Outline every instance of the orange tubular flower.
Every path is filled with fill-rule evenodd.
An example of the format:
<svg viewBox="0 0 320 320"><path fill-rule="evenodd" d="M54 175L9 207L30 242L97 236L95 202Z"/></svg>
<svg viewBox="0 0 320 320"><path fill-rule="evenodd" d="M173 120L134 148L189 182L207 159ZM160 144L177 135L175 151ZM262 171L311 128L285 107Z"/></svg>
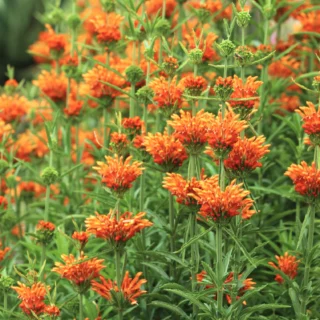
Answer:
<svg viewBox="0 0 320 320"><path fill-rule="evenodd" d="M10 250L10 248L8 247L4 247L6 248L0 249L0 263L3 259L4 261L4 259L6 255ZM2 243L0 240L0 248L2 248Z"/></svg>
<svg viewBox="0 0 320 320"><path fill-rule="evenodd" d="M11 125L12 124L6 124L4 121L0 119L0 141L3 142L7 141L10 135L14 133L14 131ZM1 111L0 114L1 116Z"/></svg>
<svg viewBox="0 0 320 320"><path fill-rule="evenodd" d="M111 135L110 146L111 144L111 150L112 150L119 155L121 155L119 154L125 155L127 146L128 146L129 142L127 138L127 135L123 133L113 132Z"/></svg>
<svg viewBox="0 0 320 320"><path fill-rule="evenodd" d="M146 212L141 212L134 216L131 212L124 212L117 221L114 213L111 209L108 215L101 215L97 212L95 216L91 216L87 218L85 222L88 234L94 234L97 238L101 238L105 240L109 240L114 246L118 243L124 243L133 237L137 233L145 228L153 225L153 223L146 219L141 219L145 216Z"/></svg>
<svg viewBox="0 0 320 320"><path fill-rule="evenodd" d="M123 17L118 14L114 12L111 12L105 15L98 15L94 17L91 21L93 25L94 29L94 33L99 43L101 43L105 45L111 44L120 40L121 39L120 24L124 17Z"/></svg>
<svg viewBox="0 0 320 320"><path fill-rule="evenodd" d="M48 31L47 32L46 42L51 52L53 52L53 55L60 54L64 51L67 45L67 35L63 34L59 34L55 33L55 32L49 24L46 24L45 26Z"/></svg>
<svg viewBox="0 0 320 320"><path fill-rule="evenodd" d="M137 134L141 132L144 126L144 122L139 118L141 117L135 116L137 117L129 118L124 118L122 121L122 127L128 131L128 134L133 135Z"/></svg>
<svg viewBox="0 0 320 320"><path fill-rule="evenodd" d="M237 115L231 111L227 111L223 120L221 112L212 120L208 129L207 137L209 145L213 148L218 157L225 157L230 151L234 144L238 141L241 130L242 132L247 126L245 120L239 120L239 115Z"/></svg>
<svg viewBox="0 0 320 320"><path fill-rule="evenodd" d="M33 80L33 84L38 87L42 93L43 94L48 97L55 102L64 101L66 97L67 91L67 81L68 83L66 76L62 73L58 75L56 73L54 70L49 71L43 70L38 77L38 80Z"/></svg>
<svg viewBox="0 0 320 320"><path fill-rule="evenodd" d="M173 120L168 121L168 124L173 127L174 131L173 135L183 144L190 153L195 153L197 154L202 151L203 146L207 141L207 133L209 125L214 119L212 114L201 110L193 117L190 112L186 112L182 110L180 112L180 116L175 114L171 116Z"/></svg>
<svg viewBox="0 0 320 320"><path fill-rule="evenodd" d="M0 209L7 209L8 202L7 201L5 197L0 195Z"/></svg>
<svg viewBox="0 0 320 320"><path fill-rule="evenodd" d="M238 277L240 284L242 281L242 285L241 287L238 291L238 295L236 297L237 301L246 291L254 289L254 285L257 284L251 279L253 278L242 279L242 274L239 274ZM203 271L196 275L197 281L197 282L202 283L203 281L206 285L205 284L205 289L210 289L216 287L212 284L210 284L211 280L207 278L207 273L204 269ZM230 272L228 276L224 282L225 291L231 291L232 287L227 285L230 284L234 281L234 276L233 272ZM232 302L231 296L229 294L225 294L226 299L229 304L233 303ZM243 304L246 305L246 301L243 301Z"/></svg>
<svg viewBox="0 0 320 320"><path fill-rule="evenodd" d="M25 284L18 282L18 286L10 287L17 292L19 297L22 301L20 307L26 315L36 314L37 315L42 314L46 314L53 315L51 314L59 315L60 311L56 306L49 306L44 303L45 295L46 297L47 290L51 290L49 286L45 286L44 284L40 282L32 284L32 287L27 287Z"/></svg>
<svg viewBox="0 0 320 320"><path fill-rule="evenodd" d="M204 91L205 90L207 83L205 79L203 77L199 76L190 75L181 79L180 83L179 84L184 90L184 91L187 95L194 96L200 96L203 90Z"/></svg>
<svg viewBox="0 0 320 320"><path fill-rule="evenodd" d="M82 110L84 103L83 101L79 100L77 100L75 96L72 94L70 94L68 98L67 105L67 107L63 110L64 114L68 116L69 117L74 117L79 116Z"/></svg>
<svg viewBox="0 0 320 320"><path fill-rule="evenodd" d="M61 256L65 264L56 261L55 266L52 271L61 275L61 277L66 279L70 281L79 287L80 291L85 292L90 286L90 281L95 278L99 277L99 272L104 268L105 268L102 264L104 260L95 258L90 259L82 254L79 258L75 258L72 254L68 255L63 255Z"/></svg>
<svg viewBox="0 0 320 320"><path fill-rule="evenodd" d="M246 138L240 139L234 144L232 149L227 158L224 162L225 168L231 170L234 174L238 176L242 176L247 174L258 167L260 167L263 165L259 161L265 154L269 153L269 145L263 145L265 141L265 136L257 136L259 137Z"/></svg>
<svg viewBox="0 0 320 320"><path fill-rule="evenodd" d="M274 262L269 262L269 265L278 270L280 270L285 274L292 279L293 279L297 276L297 272L299 263L299 261L297 261L295 256L292 256L287 253L289 252L285 252L284 256L280 256L280 257L276 255L275 257L278 261L277 266ZM284 281L283 277L279 274L277 274L275 278L275 279L278 283L282 284Z"/></svg>
<svg viewBox="0 0 320 320"><path fill-rule="evenodd" d="M126 191L132 187L132 183L141 175L144 168L141 168L142 163L137 161L131 162L133 156L129 156L124 162L122 158L117 155L113 158L109 156L105 156L107 163L97 162L97 166L92 168L95 170L102 176L102 182L106 184L106 186L116 193L120 198Z"/></svg>
<svg viewBox="0 0 320 320"><path fill-rule="evenodd" d="M43 230L54 231L55 229L55 225L53 223L42 220L40 220L37 225L36 228L38 230Z"/></svg>
<svg viewBox="0 0 320 320"><path fill-rule="evenodd" d="M201 207L199 213L201 215L205 218L209 218L220 222L231 218L238 215L241 215L243 219L248 219L256 212L250 208L253 206L253 200L247 197L251 193L248 191L243 189L241 184L236 184L236 180L234 180L226 187L224 191L221 190L219 184L219 178L217 174L211 178L201 182L201 188L195 188L195 194L191 194L198 202Z"/></svg>
<svg viewBox="0 0 320 320"><path fill-rule="evenodd" d="M161 9L162 9L163 5L163 0L147 0L146 3L146 9L148 16L158 14ZM170 17L172 16L173 12L177 6L177 1L175 0L166 0L166 8L165 17L169 18Z"/></svg>
<svg viewBox="0 0 320 320"><path fill-rule="evenodd" d="M92 282L92 289L105 299L112 302L112 297L110 293L111 290L122 293L124 299L128 302L133 305L137 304L137 298L147 292L139 288L148 281L144 279L139 279L142 274L141 272L138 272L133 279L129 277L129 273L130 272L126 271L124 278L122 282L120 290L116 282L109 279L107 281L104 277L100 276L101 283L94 280Z"/></svg>
<svg viewBox="0 0 320 320"><path fill-rule="evenodd" d="M74 232L72 236L72 239L76 240L80 243L81 251L84 248L87 243L89 238L89 234L85 231L80 231L82 232Z"/></svg>
<svg viewBox="0 0 320 320"><path fill-rule="evenodd" d="M289 78L295 74L293 70L298 70L300 66L300 62L293 58L289 56L284 56L278 60L271 63L269 66L268 72L270 76L278 78Z"/></svg>
<svg viewBox="0 0 320 320"><path fill-rule="evenodd" d="M96 65L93 69L90 70L85 74L83 76L85 83L89 86L91 95L97 98L105 97L111 99L111 100L117 96L121 95L121 92L101 82L107 82L111 84L120 88L124 87L126 82L124 78L123 78L111 71L105 68L100 65Z"/></svg>
<svg viewBox="0 0 320 320"><path fill-rule="evenodd" d="M197 206L197 201L193 197L189 195L195 194L195 189L201 188L201 183L194 177L191 178L191 180L185 180L180 174L172 173L167 173L167 177L164 177L163 186L166 189L173 195L177 197L177 202L184 205L189 206Z"/></svg>
<svg viewBox="0 0 320 320"><path fill-rule="evenodd" d="M307 106L303 107L299 107L301 108L295 111L301 116L303 121L303 125L302 126L304 130L309 136L311 142L315 145L319 145L320 143L320 107L317 111L314 104L310 102L307 102Z"/></svg>
<svg viewBox="0 0 320 320"><path fill-rule="evenodd" d="M160 77L153 80L149 85L153 89L154 93L153 99L156 103L158 107L162 110L167 117L168 117L182 107L182 97L183 91L180 87L176 85L176 76L171 80L170 85L164 77Z"/></svg>
<svg viewBox="0 0 320 320"><path fill-rule="evenodd" d="M241 114L241 118L245 118L251 113L253 108L257 106L257 102L259 99L257 91L262 84L262 81L256 81L257 77L249 76L244 84L242 79L235 75L234 74L233 87L233 92L230 97L232 99L238 99L255 98L251 100L241 101L229 101L230 105L234 109L238 111L236 112Z"/></svg>
<svg viewBox="0 0 320 320"><path fill-rule="evenodd" d="M17 120L20 121L22 117L24 117L27 113L30 108L30 103L25 97L17 95L11 96L9 96L5 94L4 94L0 96L0 119L7 123L10 122Z"/></svg>
<svg viewBox="0 0 320 320"><path fill-rule="evenodd" d="M157 133L153 134L149 133L144 139L143 145L148 153L153 157L154 162L162 166L167 172L171 172L175 169L182 165L183 161L187 159L187 155L186 151L181 142L171 135L169 136L167 132L163 133L165 134Z"/></svg>
<svg viewBox="0 0 320 320"><path fill-rule="evenodd" d="M311 199L316 198L320 195L320 171L316 167L314 161L311 166L308 166L306 162L302 161L300 165L292 164L284 174L289 177L293 182L295 186L295 191L304 196L310 197Z"/></svg>

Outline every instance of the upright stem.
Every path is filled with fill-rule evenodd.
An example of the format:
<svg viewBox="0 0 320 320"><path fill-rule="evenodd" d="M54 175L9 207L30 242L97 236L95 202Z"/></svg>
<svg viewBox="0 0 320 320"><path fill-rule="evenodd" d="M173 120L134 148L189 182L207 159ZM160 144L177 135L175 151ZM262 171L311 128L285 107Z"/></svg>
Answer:
<svg viewBox="0 0 320 320"><path fill-rule="evenodd" d="M196 277L198 270L198 263L197 258L199 255L199 248L196 242L194 242L191 246L191 276L192 292L195 292L197 283L197 279ZM197 177L197 156L193 154L191 154L189 159L188 178L190 181L193 177ZM197 216L196 212L192 212L191 214L190 233L190 239L191 239L197 235ZM197 314L197 308L195 304L193 304L193 315L196 316ZM192 110L194 110L194 102L192 105Z"/></svg>
<svg viewBox="0 0 320 320"><path fill-rule="evenodd" d="M132 83L131 85L130 96L130 109L129 114L130 118L134 117L135 115L135 101L133 97L134 97L135 93L135 84Z"/></svg>
<svg viewBox="0 0 320 320"><path fill-rule="evenodd" d="M108 121L107 116L107 110L105 106L103 106L103 144L104 148L107 148L107 125Z"/></svg>
<svg viewBox="0 0 320 320"><path fill-rule="evenodd" d="M79 320L84 320L83 309L83 294L80 293L79 296Z"/></svg>
<svg viewBox="0 0 320 320"><path fill-rule="evenodd" d="M8 296L6 288L4 291L4 303L3 307L5 311L7 311L8 305Z"/></svg>
<svg viewBox="0 0 320 320"><path fill-rule="evenodd" d="M216 230L216 246L217 262L216 266L217 272L217 277L219 284L217 294L218 309L217 309L219 317L220 316L221 316L223 308L223 270L222 249L222 227L218 222Z"/></svg>

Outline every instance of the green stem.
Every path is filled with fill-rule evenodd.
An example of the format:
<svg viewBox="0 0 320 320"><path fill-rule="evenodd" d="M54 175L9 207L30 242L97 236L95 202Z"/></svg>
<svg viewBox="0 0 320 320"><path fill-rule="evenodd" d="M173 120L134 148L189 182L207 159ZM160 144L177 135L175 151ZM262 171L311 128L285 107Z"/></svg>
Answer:
<svg viewBox="0 0 320 320"><path fill-rule="evenodd" d="M305 288L308 286L310 273L311 263L311 259L310 252L312 251L314 240L314 236L315 214L315 204L310 204L311 208L311 210L309 210L309 215L310 215L309 219L308 238L306 252L306 262L304 271L303 282L303 288ZM301 304L301 312L302 316L301 319L305 319L304 315L305 316L307 316L307 314L306 309L308 301L308 297L306 293L304 293Z"/></svg>
<svg viewBox="0 0 320 320"><path fill-rule="evenodd" d="M6 312L8 308L8 296L6 288L4 291L4 303L3 307L5 311Z"/></svg>
<svg viewBox="0 0 320 320"><path fill-rule="evenodd" d="M135 115L135 101L133 97L135 96L135 84L132 83L131 85L130 96L130 107L129 114L130 118L134 117Z"/></svg>
<svg viewBox="0 0 320 320"><path fill-rule="evenodd" d="M42 245L41 252L41 257L40 268L42 268L46 259L46 247L43 243ZM42 270L41 276L40 278L43 283L44 279L44 267Z"/></svg>
<svg viewBox="0 0 320 320"><path fill-rule="evenodd" d="M81 294L79 294L79 320L84 320L83 307L83 295Z"/></svg>
<svg viewBox="0 0 320 320"><path fill-rule="evenodd" d="M199 249L198 245L195 241L191 246L191 278L192 292L196 292L197 279L196 277L198 270L198 262L197 260L199 256ZM198 163L197 159L197 155L191 154L189 159L188 176L188 180L190 180L194 177L197 177L197 165ZM190 230L190 239L191 239L197 235L197 216L196 212L193 212L191 217ZM195 317L197 314L197 308L195 304L193 304L193 316ZM193 102L192 107L195 106Z"/></svg>
<svg viewBox="0 0 320 320"><path fill-rule="evenodd" d="M116 277L117 285L120 292L121 289L122 282L121 267L121 255L120 250L116 248L115 251L115 255L116 273ZM123 318L123 312L121 308L119 308L118 311L118 316L119 320L122 320Z"/></svg>
<svg viewBox="0 0 320 320"><path fill-rule="evenodd" d="M223 271L222 250L222 226L219 224L217 224L216 235L216 246L217 260L216 267L217 277L219 284L217 294L217 300L218 306L217 310L218 312L218 316L222 316L223 304Z"/></svg>
<svg viewBox="0 0 320 320"><path fill-rule="evenodd" d="M107 116L107 110L105 106L103 108L103 144L104 148L107 148L107 125L108 121Z"/></svg>

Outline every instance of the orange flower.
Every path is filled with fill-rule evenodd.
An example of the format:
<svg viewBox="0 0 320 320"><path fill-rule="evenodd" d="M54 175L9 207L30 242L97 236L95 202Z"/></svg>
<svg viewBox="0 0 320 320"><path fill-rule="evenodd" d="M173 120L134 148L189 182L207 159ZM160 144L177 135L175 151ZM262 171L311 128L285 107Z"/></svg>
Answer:
<svg viewBox="0 0 320 320"><path fill-rule="evenodd" d="M164 167L167 172L170 172L182 165L183 161L187 159L187 155L186 151L181 142L171 135L166 132L162 134L158 132L154 134L149 133L144 139L143 145L148 153L153 157L154 162Z"/></svg>
<svg viewBox="0 0 320 320"><path fill-rule="evenodd" d="M301 108L295 111L302 117L303 123L302 127L307 134L308 134L311 141L313 145L319 145L320 143L320 107L317 111L315 105L311 102L307 102L307 106L303 107L299 107Z"/></svg>
<svg viewBox="0 0 320 320"><path fill-rule="evenodd" d="M173 78L170 83L163 77L161 77L153 80L149 85L153 90L154 94L153 99L156 103L159 108L164 112L166 116L169 116L177 110L182 107L182 95L183 91L180 87L176 85L176 77Z"/></svg>
<svg viewBox="0 0 320 320"><path fill-rule="evenodd" d="M37 135L34 134L28 130L20 135L15 143L14 148L16 152L16 157L25 161L31 161L32 156L40 158L43 158L49 151L47 144L47 138L45 130L38 132Z"/></svg>
<svg viewBox="0 0 320 320"><path fill-rule="evenodd" d="M15 88L18 87L19 84L18 83L15 79L9 79L6 81L4 86L7 87Z"/></svg>
<svg viewBox="0 0 320 320"><path fill-rule="evenodd" d="M43 94L48 97L55 102L62 101L64 101L66 97L67 89L67 79L64 73L57 75L55 71L53 70L49 71L43 70L38 77L38 80L33 80L33 84L38 87L42 93Z"/></svg>
<svg viewBox="0 0 320 320"><path fill-rule="evenodd" d="M148 16L157 14L162 10L163 4L163 0L147 0L146 3L146 9ZM166 0L166 6L165 17L169 18L170 17L172 16L173 12L177 6L178 5L176 1L177 0Z"/></svg>
<svg viewBox="0 0 320 320"><path fill-rule="evenodd" d="M183 78L182 78L179 84L184 90L184 91L187 95L194 96L200 96L203 90L204 91L205 89L207 84L206 80L203 77L199 76L189 75Z"/></svg>
<svg viewBox="0 0 320 320"><path fill-rule="evenodd" d="M40 282L32 284L32 286L28 287L24 284L18 281L18 287L12 287L18 294L19 299L23 301L20 306L24 313L28 315L33 313L37 315L45 312L46 306L44 301L46 294L46 289L49 290L50 288L49 286L45 286L44 284Z"/></svg>
<svg viewBox="0 0 320 320"><path fill-rule="evenodd" d="M197 28L197 32L187 33L184 34L184 37L185 41L189 47L189 49L200 48L203 52L202 61L209 61L218 60L219 57L217 53L213 48L216 40L217 40L218 36L214 33L213 32L209 32L206 36L201 38L199 43L196 46L195 39L200 36L200 30L202 31L202 29L198 29Z"/></svg>
<svg viewBox="0 0 320 320"><path fill-rule="evenodd" d="M93 29L95 35L99 43L103 43L103 44L107 45L120 40L121 38L120 25L124 17L123 17L118 14L114 12L111 12L105 15L98 15L94 17L91 21L92 24L94 28Z"/></svg>
<svg viewBox="0 0 320 320"><path fill-rule="evenodd" d="M55 230L55 225L52 223L47 221L41 220L40 220L37 225L36 228L38 230L46 230L51 231L51 232Z"/></svg>
<svg viewBox="0 0 320 320"><path fill-rule="evenodd" d="M287 95L286 93L282 93L279 99L274 100L274 102L279 103L280 105L279 107L290 112L294 112L295 110L299 108L300 102L300 100L298 96L294 95ZM281 114L281 111L278 112Z"/></svg>
<svg viewBox="0 0 320 320"><path fill-rule="evenodd" d="M148 220L142 218L147 213L141 212L134 216L131 212L126 212L120 216L119 220L116 219L115 214L111 209L108 215L101 215L96 212L96 216L91 216L87 218L85 222L88 234L94 234L98 238L111 241L114 246L119 242L125 242L132 238L135 234L139 232L145 228L154 225Z"/></svg>
<svg viewBox="0 0 320 320"><path fill-rule="evenodd" d="M0 209L7 209L8 202L7 201L5 197L0 195Z"/></svg>
<svg viewBox="0 0 320 320"><path fill-rule="evenodd" d="M123 154L126 153L126 149L129 143L128 138L127 140L127 135L123 133L113 132L111 135L110 146L111 144L111 150L112 150L119 155L119 154Z"/></svg>
<svg viewBox="0 0 320 320"><path fill-rule="evenodd" d="M242 274L239 274L238 277L240 284L241 282L241 286L238 290L238 293L236 297L237 301L247 290L253 290L256 283L252 281L252 278L242 279ZM212 284L208 284L212 281L207 277L207 273L204 269L203 271L196 275L197 281L197 282L201 283L203 282L206 284L205 289L210 289L216 287ZM228 286L228 284L232 283L234 280L234 273L230 272L228 276L224 282L224 289L227 293L228 292L232 291L232 286ZM231 304L232 300L230 294L225 293L225 296L228 303ZM246 301L243 301L243 304L246 305Z"/></svg>
<svg viewBox="0 0 320 320"><path fill-rule="evenodd" d="M257 168L262 166L261 162L258 161L266 154L269 153L269 145L263 145L265 141L265 136L259 136L257 137L239 139L233 146L231 151L228 155L228 159L224 160L224 164L225 168L233 171L237 175L241 176L246 174Z"/></svg>
<svg viewBox="0 0 320 320"><path fill-rule="evenodd" d="M220 157L225 157L230 151L234 144L238 141L240 133L247 127L245 120L239 120L239 115L237 115L231 111L227 111L224 118L222 118L222 114L220 111L217 116L210 121L210 125L208 129L207 137L209 145L213 148L215 153Z"/></svg>
<svg viewBox="0 0 320 320"><path fill-rule="evenodd" d="M295 256L292 256L287 253L289 252L285 252L284 256L275 256L278 262L277 265L273 262L269 262L269 265L278 270L280 270L285 274L292 279L293 279L297 276L297 272L299 263L299 261L297 261ZM284 280L280 274L277 274L275 278L276 281L280 283L280 284L284 282Z"/></svg>
<svg viewBox="0 0 320 320"><path fill-rule="evenodd" d="M59 34L55 33L55 32L49 24L46 24L45 26L47 30L47 33L46 42L50 50L54 52L54 54L56 53L60 53L64 51L67 45L67 35L63 34Z"/></svg>
<svg viewBox="0 0 320 320"><path fill-rule="evenodd" d="M7 141L10 135L14 133L14 131L11 125L12 124L7 124L2 120L0 118L0 142L2 142L2 143Z"/></svg>
<svg viewBox="0 0 320 320"><path fill-rule="evenodd" d="M67 106L63 111L66 115L70 117L74 117L79 116L83 108L84 102L76 99L75 95L71 94L70 94L67 102Z"/></svg>
<svg viewBox="0 0 320 320"><path fill-rule="evenodd" d="M136 116L132 118L125 118L122 120L122 124L123 128L127 130L130 135L134 135L140 133L142 130L144 126L144 122L137 116Z"/></svg>
<svg viewBox="0 0 320 320"><path fill-rule="evenodd" d="M210 217L215 221L222 221L238 215L241 215L243 219L248 219L256 212L250 208L253 206L253 200L247 197L251 193L248 191L243 189L241 184L236 184L236 180L234 180L226 187L224 191L221 190L219 184L219 176L217 175L209 179L201 181L201 188L195 188L195 194L191 194L198 202L201 206L199 214L206 218Z"/></svg>
<svg viewBox="0 0 320 320"><path fill-rule="evenodd" d="M29 48L28 52L32 55L35 62L38 63L46 63L50 62L50 49L47 42L47 37L48 39L49 35L48 31L44 31L39 33L39 36L37 41L29 46Z"/></svg>
<svg viewBox="0 0 320 320"><path fill-rule="evenodd" d="M3 259L4 261L4 259L6 255L10 250L10 248L8 247L4 247L6 248L0 249L0 263ZM0 240L0 248L2 248L2 243Z"/></svg>
<svg viewBox="0 0 320 320"><path fill-rule="evenodd" d="M226 7L222 1L218 0L210 1L212 0L207 0L204 2L198 2L194 1L189 4L195 9L199 10L200 15L204 15L200 11L205 10L210 13L210 17L213 16L215 20L230 19L232 15L232 10L230 5Z"/></svg>
<svg viewBox="0 0 320 320"><path fill-rule="evenodd" d="M302 161L300 165L292 164L284 174L289 177L293 182L295 186L295 190L302 195L312 198L317 198L320 193L320 171L316 167L314 161L311 166L308 166L306 162Z"/></svg>
<svg viewBox="0 0 320 320"><path fill-rule="evenodd" d="M295 74L293 70L298 70L300 66L300 62L293 58L289 56L284 56L278 60L271 63L269 66L268 72L270 76L277 78L289 78Z"/></svg>
<svg viewBox="0 0 320 320"><path fill-rule="evenodd" d="M318 33L320 29L320 23L319 18L320 10L314 10L316 11L302 12L297 15L297 18L300 22L302 26L301 27L301 31L314 32Z"/></svg>
<svg viewBox="0 0 320 320"><path fill-rule="evenodd" d="M130 163L132 159L132 156L129 156L124 162L123 159L124 158L117 155L113 158L109 156L105 156L107 163L97 162L97 166L92 168L95 170L102 176L102 182L106 184L106 186L115 192L119 196L123 195L126 191L132 187L132 183L141 175L144 168L141 168L142 163L137 161Z"/></svg>
<svg viewBox="0 0 320 320"><path fill-rule="evenodd" d="M193 117L190 112L186 112L182 110L180 112L180 116L175 114L171 116L173 120L167 122L174 130L173 135L186 147L189 152L193 153L197 153L201 152L203 146L207 141L207 133L209 124L214 120L212 114L201 110Z"/></svg>
<svg viewBox="0 0 320 320"><path fill-rule="evenodd" d="M195 193L195 189L201 188L200 182L194 177L191 178L191 180L185 180L180 174L172 173L167 173L167 177L164 177L163 186L166 189L173 195L177 197L177 202L184 205L191 206L197 205L197 201L190 195Z"/></svg>
<svg viewBox="0 0 320 320"><path fill-rule="evenodd" d="M25 97L17 95L11 96L9 96L5 94L4 94L0 96L0 119L7 123L10 122L18 120L19 121L26 115L30 107L30 103Z"/></svg>
<svg viewBox="0 0 320 320"><path fill-rule="evenodd" d="M85 74L83 76L85 83L89 86L91 95L98 98L104 97L114 98L122 94L121 92L101 82L101 81L109 83L120 88L124 87L125 83L126 83L125 79L121 77L113 72L105 68L100 65L96 65L93 69L90 70Z"/></svg>
<svg viewBox="0 0 320 320"><path fill-rule="evenodd" d="M130 272L126 271L124 278L122 282L120 291L116 281L108 280L101 276L99 278L101 283L94 280L92 282L92 289L108 301L112 301L112 296L110 293L111 290L122 293L124 299L129 302L133 305L137 304L137 298L147 292L143 290L142 291L140 287L148 281L144 279L139 279L142 274L141 272L138 272L133 279L129 277L129 273Z"/></svg>
<svg viewBox="0 0 320 320"><path fill-rule="evenodd" d="M257 91L262 84L262 81L256 81L257 77L249 76L244 84L242 79L235 75L234 74L233 85L233 92L230 97L232 99L236 99L257 98L252 100L240 101L229 101L231 107L237 110L241 114L244 119L252 110L256 105L256 103L259 99Z"/></svg>
<svg viewBox="0 0 320 320"><path fill-rule="evenodd" d="M74 284L78 286L83 292L87 290L90 286L90 281L95 278L99 277L99 272L104 268L105 268L102 264L104 260L95 258L90 259L82 254L79 258L75 258L72 254L68 255L63 255L61 256L65 264L56 261L55 267L51 270L61 275L61 277L66 279L70 281Z"/></svg>
<svg viewBox="0 0 320 320"><path fill-rule="evenodd" d="M45 187L42 185L38 183L31 181L21 181L18 186L17 191L18 195L22 194L25 196L33 196L38 197L42 196L45 192Z"/></svg>
<svg viewBox="0 0 320 320"><path fill-rule="evenodd" d="M86 231L82 231L80 232L74 232L72 236L73 239L78 241L80 243L81 249L82 250L85 246L88 241L89 237L88 233Z"/></svg>

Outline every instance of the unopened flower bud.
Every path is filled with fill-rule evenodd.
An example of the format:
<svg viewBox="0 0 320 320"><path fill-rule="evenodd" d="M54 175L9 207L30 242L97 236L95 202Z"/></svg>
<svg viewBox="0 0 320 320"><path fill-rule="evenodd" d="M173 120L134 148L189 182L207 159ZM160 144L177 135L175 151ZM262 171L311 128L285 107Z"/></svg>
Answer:
<svg viewBox="0 0 320 320"><path fill-rule="evenodd" d="M156 23L155 27L155 31L157 35L162 36L166 36L169 32L171 28L169 21L165 19L161 19Z"/></svg>
<svg viewBox="0 0 320 320"><path fill-rule="evenodd" d="M190 61L194 64L200 64L202 62L203 52L201 49L197 48L193 49L189 52L189 57Z"/></svg>
<svg viewBox="0 0 320 320"><path fill-rule="evenodd" d="M71 14L68 18L67 23L70 29L72 30L76 30L81 23L81 19L80 18L77 14L73 13L75 14Z"/></svg>
<svg viewBox="0 0 320 320"><path fill-rule="evenodd" d="M241 11L237 13L236 18L237 19L236 21L239 27L244 28L246 28L248 26L251 19L251 16L249 12L247 11Z"/></svg>
<svg viewBox="0 0 320 320"><path fill-rule="evenodd" d="M101 0L101 4L103 8L104 11L109 13L110 12L114 12L115 10L115 1L113 0Z"/></svg>
<svg viewBox="0 0 320 320"><path fill-rule="evenodd" d="M37 241L43 245L47 245L48 244L52 241L54 234L55 229L55 225L53 223L42 220L40 221L39 221L36 227L36 231Z"/></svg>
<svg viewBox="0 0 320 320"><path fill-rule="evenodd" d="M236 47L234 43L228 39L224 39L220 44L217 44L218 50L219 48L220 53L223 57L227 57L233 54L234 51Z"/></svg>
<svg viewBox="0 0 320 320"><path fill-rule="evenodd" d="M61 23L64 19L64 11L60 8L56 8L46 16L46 22L50 24L51 25L55 25Z"/></svg>
<svg viewBox="0 0 320 320"><path fill-rule="evenodd" d="M144 74L143 70L139 67L134 65L130 65L125 71L126 76L128 81L132 84L135 84L139 82L143 79L144 75Z"/></svg>
<svg viewBox="0 0 320 320"><path fill-rule="evenodd" d="M47 185L47 186L52 184L56 181L58 177L58 173L56 169L52 167L48 167L44 169L41 175L41 177L45 185Z"/></svg>
<svg viewBox="0 0 320 320"><path fill-rule="evenodd" d="M315 90L320 92L320 74L319 76L315 76L313 80L312 85Z"/></svg>
<svg viewBox="0 0 320 320"><path fill-rule="evenodd" d="M178 63L177 59L176 59L172 57L166 57L164 61L161 66L161 68L168 76L172 77L175 73L179 66Z"/></svg>
<svg viewBox="0 0 320 320"><path fill-rule="evenodd" d="M243 66L251 62L253 58L253 54L248 46L241 46L237 48L234 54L235 59L236 63L240 66Z"/></svg>
<svg viewBox="0 0 320 320"><path fill-rule="evenodd" d="M233 91L233 81L232 77L223 78L219 76L214 87L214 90L216 94L220 99L224 101L228 100Z"/></svg>
<svg viewBox="0 0 320 320"><path fill-rule="evenodd" d="M276 6L267 4L263 7L263 13L265 17L269 20L271 20L274 16L276 13Z"/></svg>
<svg viewBox="0 0 320 320"><path fill-rule="evenodd" d="M7 291L11 290L11 286L14 284L14 280L10 277L5 275L1 275L0 278L0 292L1 290L3 291Z"/></svg>
<svg viewBox="0 0 320 320"><path fill-rule="evenodd" d="M153 89L147 86L143 86L145 87L140 88L136 93L137 98L140 103L145 105L151 103L152 98L153 100L154 93Z"/></svg>

